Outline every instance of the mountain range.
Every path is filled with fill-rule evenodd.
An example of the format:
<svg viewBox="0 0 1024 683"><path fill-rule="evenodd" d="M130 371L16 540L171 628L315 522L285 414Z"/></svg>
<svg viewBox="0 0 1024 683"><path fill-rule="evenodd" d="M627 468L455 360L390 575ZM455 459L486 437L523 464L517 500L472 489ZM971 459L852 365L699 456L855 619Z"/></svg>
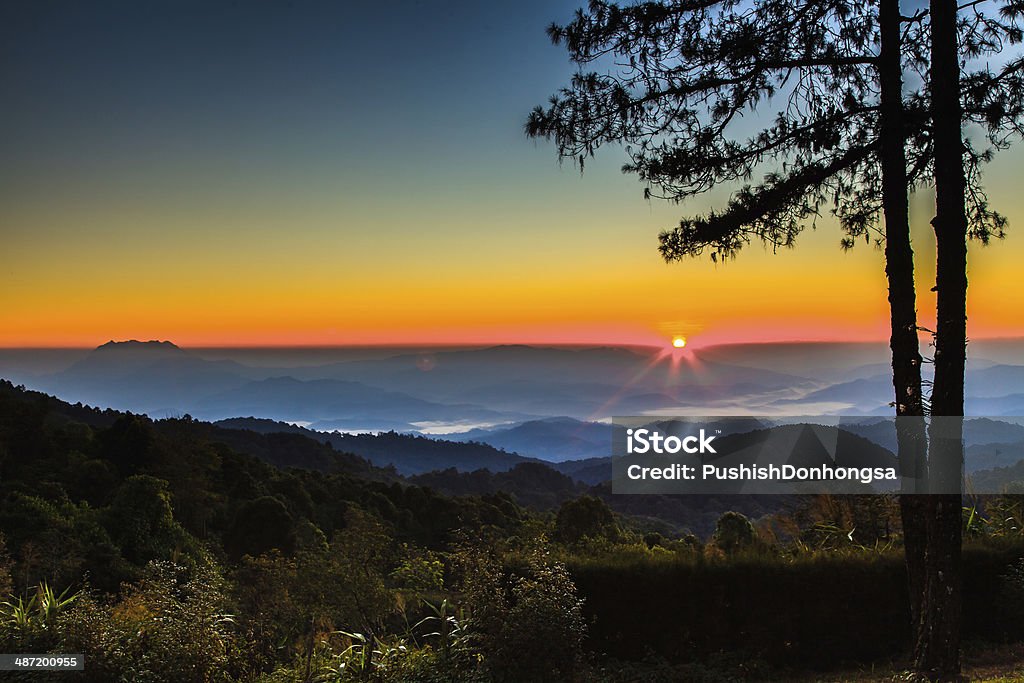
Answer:
<svg viewBox="0 0 1024 683"><path fill-rule="evenodd" d="M891 382L886 372L884 345L862 344L731 345L676 353L647 348L510 346L380 351L372 353L309 353L268 349L255 353L183 349L169 342L112 341L88 352L0 351L0 374L71 402L162 417L188 416L238 426L236 419L251 416L245 428L264 432L303 428L302 434L361 454L410 475L451 467L464 472L485 468L497 473L536 460L567 464L565 471L594 484L604 480L613 429L609 418L618 415L762 415L767 427L774 415L890 415ZM993 359L972 356L967 379L969 411L1002 419L968 425L969 470L1006 465L1014 446L1024 440L1024 428L1015 427L1013 416L1024 414L1024 366L1011 363L1016 347L1008 342L989 347L980 342L971 349L992 350ZM892 426L866 420L849 420L846 428L884 447L895 448ZM446 441L445 447L436 449L418 435Z"/></svg>
<svg viewBox="0 0 1024 683"><path fill-rule="evenodd" d="M186 417L154 421L155 430L183 444L196 444L213 457L222 446L281 467L345 473L370 481L419 484L450 495L508 495L522 504L547 509L585 493L603 498L615 511L676 529L687 528L707 535L722 512L733 509L755 516L783 508L789 499L785 496L737 496L725 491L715 495L698 491L685 495L616 496L611 490L612 467L607 456L551 463L475 441L455 441L402 433L354 434L317 432L297 425L259 418L234 418L214 424ZM721 444L736 452L770 443L782 444L805 464L833 454L845 465L872 466L894 462L891 450L871 444L868 437L853 433L858 427L878 429L879 421L843 425L843 429L824 440L819 429L800 424L770 426L758 420L718 420L724 426ZM129 429L118 439L130 443L131 423L122 412L92 408L21 390L0 380L0 396L10 403L50 414L59 423L83 422L99 429ZM987 449L995 455L969 472L976 490L997 491L1023 480L1021 454L1024 442L1005 443L971 444L970 449ZM1021 426L988 419L969 431L972 439L1012 438L1020 433ZM586 433L596 426L555 419L550 423L572 435L577 428ZM519 427L541 426L551 435L549 421L528 421ZM670 430L674 421L654 419L651 424ZM500 429L530 439L529 429ZM134 447L124 451L124 458L136 457Z"/></svg>

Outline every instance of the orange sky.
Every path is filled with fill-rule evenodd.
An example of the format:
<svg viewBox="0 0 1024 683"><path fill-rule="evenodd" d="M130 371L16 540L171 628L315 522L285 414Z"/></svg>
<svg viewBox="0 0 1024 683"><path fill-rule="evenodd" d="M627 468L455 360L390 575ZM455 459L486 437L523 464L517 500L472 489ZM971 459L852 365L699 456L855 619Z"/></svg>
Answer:
<svg viewBox="0 0 1024 683"><path fill-rule="evenodd" d="M110 339L169 339L183 345L330 345L388 343L668 343L674 335L685 335L693 345L738 341L884 339L887 335L887 310L881 252L867 245L842 253L834 230L823 227L804 236L797 248L772 255L757 245L725 266L696 261L667 266L659 261L653 238L667 211L637 203L632 207L638 226L619 230L615 224L629 219L619 213L602 225L598 209L586 222L594 235L584 252L575 251L578 230L523 231L466 244L467 234L407 241L380 234L353 246L342 234L268 233L241 246L196 226L191 234L170 238L178 229L170 223L134 240L95 240L99 227L84 226L81 235L48 252L25 250L14 240L15 259L4 269L2 346L92 346ZM1019 251L1012 236L1004 244L971 250L971 336L1015 336L1024 331L1024 302L1020 289L1004 286L1014 277ZM919 274L922 324L928 326L933 299L926 286L931 273L926 263ZM922 237L918 252L921 259L931 245Z"/></svg>
<svg viewBox="0 0 1024 683"><path fill-rule="evenodd" d="M644 202L637 179L618 172L624 157L617 149L601 150L582 176L570 165L559 166L552 145L525 140L521 127L528 111L565 82L573 68L542 30L578 2L525 4L514 16L484 3L457 3L443 22L430 11L403 19L404 53L398 54L369 29L393 23L370 6L341 11L336 4L239 6L228 3L197 13L171 4L154 13L127 6L116 13L68 3L65 13L40 13L28 3L0 31L8 48L0 88L10 96L0 114L0 237L0 346L93 346L111 339L167 339L183 345L306 345L463 343L669 343L673 336L686 335L694 346L729 341L885 339L888 325L882 254L868 245L841 253L838 230L826 219L799 239L797 249L772 255L756 245L725 266L697 260L666 266L657 253L657 234L684 216L722 205L729 187L682 205ZM985 174L992 205L1011 219L1006 241L971 253L969 327L972 337L1024 336L1024 288L1017 285L1024 256L1024 206L1019 189L1020 148L1000 154ZM933 317L929 196L913 202L922 325ZM186 54L163 43L182 33L190 40ZM353 100L356 90L381 99Z"/></svg>

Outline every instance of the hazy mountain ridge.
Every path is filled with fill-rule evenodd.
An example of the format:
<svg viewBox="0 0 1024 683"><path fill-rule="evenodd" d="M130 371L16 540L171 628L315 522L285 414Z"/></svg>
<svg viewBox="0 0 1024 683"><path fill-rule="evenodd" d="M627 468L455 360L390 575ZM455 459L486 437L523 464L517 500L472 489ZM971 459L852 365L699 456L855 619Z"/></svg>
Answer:
<svg viewBox="0 0 1024 683"><path fill-rule="evenodd" d="M198 415L220 419L240 414L252 414L284 421L302 421L313 422L342 418L367 421L367 428L373 428L373 421L399 414L409 424L419 421L502 420L502 414L473 405L445 405L393 391L380 389L356 381L331 379L299 380L289 376L281 376L247 383L228 391L200 399L196 404Z"/></svg>
<svg viewBox="0 0 1024 683"><path fill-rule="evenodd" d="M340 451L353 453L380 467L390 467L403 476L417 475L436 470L454 469L463 473L486 469L496 473L508 470L520 464L539 460L504 451L482 443L466 443L393 432L373 434L349 434L334 432L318 432L294 425L261 418L232 418L214 423L219 427L236 430L246 430L264 434L283 432L302 435L310 439L327 444Z"/></svg>
<svg viewBox="0 0 1024 683"><path fill-rule="evenodd" d="M321 428L373 429L390 428L414 431L426 424L452 427L524 421L533 417L568 415L579 418L643 412L737 395L805 384L805 378L717 363L689 362L672 369L670 360L632 349L607 347L578 349L516 346L411 354L309 367L249 367L228 359L206 360L170 342L107 342L61 371L31 381L33 387L76 401L161 416L189 414L206 419L220 419L244 413L296 422L315 423Z"/></svg>
<svg viewBox="0 0 1024 683"><path fill-rule="evenodd" d="M837 415L889 415L892 386L884 368L885 347L874 344L831 344L730 345L677 353L649 348L603 347L571 348L514 345L413 352L308 365L294 352L266 350L258 367L234 361L226 351L208 357L165 341L105 343L55 372L31 377L25 384L66 399L160 417L190 415L209 420L251 415L296 423L321 431L395 431L442 435L454 441L477 440L510 451L547 460L583 459L607 454L605 427L586 426L616 415L670 414ZM968 372L968 413L997 416L1024 414L1024 367L1007 363L1015 347L1007 343L992 346L997 362L973 357ZM45 365L20 352L0 356L0 368L12 377L25 376ZM26 368L22 373L9 371L19 363ZM560 423L560 418L571 418L580 424Z"/></svg>
<svg viewBox="0 0 1024 683"><path fill-rule="evenodd" d="M673 405L745 393L768 391L807 384L808 379L768 370L701 361L693 354L690 362L674 364L671 356L660 357L656 351L609 347L574 349L512 345L480 349L413 354L302 369L296 376L320 376L353 380L442 402L468 401L503 411L553 416L568 415L582 420L652 410Z"/></svg>
<svg viewBox="0 0 1024 683"><path fill-rule="evenodd" d="M528 455L552 462L585 459L610 455L613 426L607 423L587 422L565 417L556 417L525 422L511 427L488 430L478 429L452 437L457 441L475 441L488 444L498 448Z"/></svg>
<svg viewBox="0 0 1024 683"><path fill-rule="evenodd" d="M240 386L248 380L237 371L242 367L231 361L207 361L196 357L168 342L112 342L101 346L63 371L35 381L34 386L72 401L159 416L186 413L188 404L195 396L223 391Z"/></svg>

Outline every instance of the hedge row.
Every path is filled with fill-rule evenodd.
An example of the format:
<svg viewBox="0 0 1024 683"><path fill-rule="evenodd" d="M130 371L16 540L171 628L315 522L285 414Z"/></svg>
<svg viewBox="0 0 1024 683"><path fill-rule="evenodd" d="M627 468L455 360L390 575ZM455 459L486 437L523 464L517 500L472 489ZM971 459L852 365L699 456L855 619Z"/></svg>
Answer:
<svg viewBox="0 0 1024 683"><path fill-rule="evenodd" d="M591 649L628 661L654 655L675 662L701 660L724 652L758 658L778 666L827 667L846 662L862 662L905 654L911 645L905 568L900 553L878 555L819 555L788 562L772 556L749 556L720 561L676 559L576 560L568 563L589 616ZM964 549L964 637L969 640L1003 641L1024 639L1024 586L1006 576L1024 553L1019 544L994 547L969 547Z"/></svg>

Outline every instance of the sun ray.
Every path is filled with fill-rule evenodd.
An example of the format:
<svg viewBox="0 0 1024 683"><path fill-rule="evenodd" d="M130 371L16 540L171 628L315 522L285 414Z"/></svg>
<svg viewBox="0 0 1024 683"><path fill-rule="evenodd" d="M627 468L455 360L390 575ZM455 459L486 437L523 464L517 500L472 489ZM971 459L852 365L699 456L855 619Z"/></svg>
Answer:
<svg viewBox="0 0 1024 683"><path fill-rule="evenodd" d="M629 389L633 387L662 363L667 363L667 368L663 375L665 389L675 386L674 381L680 374L684 364L690 370L698 369L701 364L696 355L689 349L685 348L686 344L685 337L675 337L672 342L672 346L653 355L650 361L643 367L590 415L587 419L592 420L606 417L606 413L613 408ZM676 340L683 340L683 346L676 345Z"/></svg>

